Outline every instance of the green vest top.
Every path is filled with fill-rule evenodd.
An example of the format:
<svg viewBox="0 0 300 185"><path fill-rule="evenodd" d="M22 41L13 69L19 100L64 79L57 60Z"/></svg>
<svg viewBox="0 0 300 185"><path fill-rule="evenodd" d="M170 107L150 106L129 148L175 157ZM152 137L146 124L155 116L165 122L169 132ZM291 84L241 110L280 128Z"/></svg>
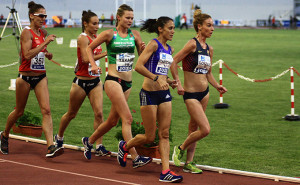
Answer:
<svg viewBox="0 0 300 185"><path fill-rule="evenodd" d="M118 33L116 29L116 28L113 29L114 33L113 38L107 46L107 54L109 62L109 64L116 64L116 59L118 54L129 54L134 55L135 43L135 39L133 34L131 30L129 29L128 28L128 33L126 38L122 38Z"/></svg>

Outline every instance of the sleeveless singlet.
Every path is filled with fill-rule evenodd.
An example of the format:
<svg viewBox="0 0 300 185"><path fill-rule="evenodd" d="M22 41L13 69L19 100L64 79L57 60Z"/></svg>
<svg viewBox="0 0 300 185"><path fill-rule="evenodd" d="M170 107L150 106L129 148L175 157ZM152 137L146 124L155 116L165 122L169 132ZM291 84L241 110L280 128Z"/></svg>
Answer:
<svg viewBox="0 0 300 185"><path fill-rule="evenodd" d="M46 45L42 51L41 51L34 57L32 59L26 60L22 51L22 43L21 46L21 65L19 66L19 70L20 72L25 71L32 71L38 73L42 73L46 72L45 65L45 52L47 47ZM40 36L36 35L30 27L26 26L23 30L28 29L31 33L33 37L32 40L32 45L31 49L33 49L37 47L42 43L45 41L45 37L43 31L40 29L39 28Z"/></svg>
<svg viewBox="0 0 300 185"><path fill-rule="evenodd" d="M77 48L77 59L74 72L78 76L95 77L100 76L100 73L96 74L93 74L91 71L91 64L89 63L84 63L82 60L81 54L79 46ZM99 46L94 49L93 51L94 55L97 55L102 53L102 49L100 44ZM93 40L85 33L84 33L79 34L85 36L89 39L89 43L93 42ZM100 65L100 61L98 60L94 62L97 64L95 65L99 66ZM95 37L97 36L95 35L94 35Z"/></svg>
<svg viewBox="0 0 300 185"><path fill-rule="evenodd" d="M173 60L172 55L172 51L171 47L167 44L168 48L168 50L165 50L165 49L161 43L156 39L152 39L155 40L157 42L158 46L158 47L155 53L152 54L148 61L144 65L151 73L161 75L167 75L171 64L172 64Z"/></svg>
<svg viewBox="0 0 300 185"><path fill-rule="evenodd" d="M113 30L114 34L112 39L108 45L107 46L107 54L109 62L109 64L116 64L116 70L119 72L126 72L131 71L135 56L134 54L135 44L135 39L133 34L131 30L129 29L128 28L128 33L126 38L122 38L118 33L115 27Z"/></svg>
<svg viewBox="0 0 300 185"><path fill-rule="evenodd" d="M206 49L204 49L202 48L200 43L199 42L196 38L193 38L196 42L197 47L195 52L190 54L183 59L182 65L183 71L194 72L192 73L201 74L207 74L211 66L211 64L209 52L209 47L206 43Z"/></svg>

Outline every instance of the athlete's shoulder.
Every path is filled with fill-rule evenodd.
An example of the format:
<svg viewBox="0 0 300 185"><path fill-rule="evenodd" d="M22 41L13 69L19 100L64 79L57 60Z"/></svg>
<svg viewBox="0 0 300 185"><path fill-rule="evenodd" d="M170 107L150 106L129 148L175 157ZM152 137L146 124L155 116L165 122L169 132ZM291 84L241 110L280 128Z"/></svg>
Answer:
<svg viewBox="0 0 300 185"><path fill-rule="evenodd" d="M21 34L21 39L30 38L32 37L32 34L30 30L30 27L26 26L23 30Z"/></svg>
<svg viewBox="0 0 300 185"><path fill-rule="evenodd" d="M77 41L78 43L85 42L89 43L87 42L89 42L88 35L86 33L82 33L78 36Z"/></svg>
<svg viewBox="0 0 300 185"><path fill-rule="evenodd" d="M135 37L139 37L140 36L140 32L136 30L131 30L131 31L134 36Z"/></svg>

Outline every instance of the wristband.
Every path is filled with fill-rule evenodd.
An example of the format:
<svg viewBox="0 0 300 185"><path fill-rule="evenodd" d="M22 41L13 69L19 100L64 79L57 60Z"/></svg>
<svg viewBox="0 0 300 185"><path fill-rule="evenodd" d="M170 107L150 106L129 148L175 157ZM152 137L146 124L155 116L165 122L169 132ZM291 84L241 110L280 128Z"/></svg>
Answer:
<svg viewBox="0 0 300 185"><path fill-rule="evenodd" d="M160 76L156 76L153 80L153 81L157 81L159 77Z"/></svg>

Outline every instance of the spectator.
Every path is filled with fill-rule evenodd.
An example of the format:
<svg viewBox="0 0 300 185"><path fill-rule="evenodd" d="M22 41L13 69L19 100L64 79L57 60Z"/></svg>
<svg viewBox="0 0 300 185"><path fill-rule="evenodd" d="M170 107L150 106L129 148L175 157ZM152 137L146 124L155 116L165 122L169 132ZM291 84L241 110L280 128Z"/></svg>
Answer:
<svg viewBox="0 0 300 185"><path fill-rule="evenodd" d="M272 22L272 15L269 15L268 22L268 26L271 26Z"/></svg>
<svg viewBox="0 0 300 185"><path fill-rule="evenodd" d="M105 20L105 17L103 13L102 12L101 19L101 23L103 24Z"/></svg>
<svg viewBox="0 0 300 185"><path fill-rule="evenodd" d="M294 22L293 16L290 16L290 27L292 30Z"/></svg>
<svg viewBox="0 0 300 185"><path fill-rule="evenodd" d="M185 28L188 29L187 22L187 18L184 12L183 16L182 16L180 21L181 23L180 29L184 28L183 27L183 26L187 27Z"/></svg>
<svg viewBox="0 0 300 185"><path fill-rule="evenodd" d="M272 21L272 27L275 28L276 28L276 23L275 25L276 19L275 21L275 16L273 16Z"/></svg>
<svg viewBox="0 0 300 185"><path fill-rule="evenodd" d="M111 25L113 25L114 17L113 13L112 15L111 13L110 22L111 20Z"/></svg>

